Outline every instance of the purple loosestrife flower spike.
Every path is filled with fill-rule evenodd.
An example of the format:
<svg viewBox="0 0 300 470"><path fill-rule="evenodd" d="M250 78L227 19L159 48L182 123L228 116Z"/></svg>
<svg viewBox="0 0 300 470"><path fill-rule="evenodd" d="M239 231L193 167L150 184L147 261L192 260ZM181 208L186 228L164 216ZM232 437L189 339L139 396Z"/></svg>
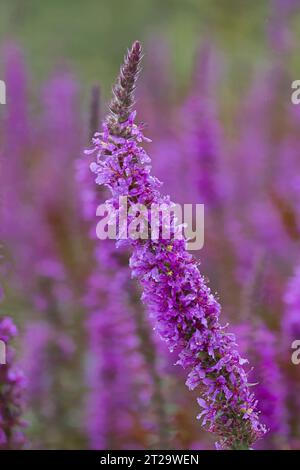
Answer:
<svg viewBox="0 0 300 470"><path fill-rule="evenodd" d="M286 367L284 372L286 377L288 398L288 411L291 436L299 441L300 437L300 426L298 417L295 415L294 410L299 410L300 404L300 374L299 365L294 365L289 357L293 351L292 346L293 342L300 339L300 264L297 264L292 277L288 281L284 295L284 312L281 325L282 331L282 351L283 355L288 355L287 359L290 363L291 371Z"/></svg>
<svg viewBox="0 0 300 470"><path fill-rule="evenodd" d="M243 366L247 361L241 358L237 350L234 335L229 334L219 321L221 307L209 289L199 271L196 260L187 252L185 238L175 238L175 230L169 226L171 234L170 239L128 239L127 242L133 251L130 261L133 276L139 279L143 288L142 298L154 318L156 329L171 351L175 349L178 353L178 364L189 371L186 383L189 389L198 388L200 395L198 402L201 408L199 418L207 430L216 434L219 439L216 448L231 449L246 449L252 446L254 442L265 434L266 428L260 424L256 400L250 391L247 374ZM94 148L86 152L90 154L95 152L97 156L91 168L97 175L96 183L106 185L113 195L106 205L119 212L119 196L127 196L127 203L131 209L137 204L142 204L150 209L152 203L172 206L170 199L161 195L159 189L161 184L150 172L150 159L140 144L145 138L142 133L142 126L134 124L135 112L130 112L133 101L133 91L141 57L141 45L136 42L127 56L114 92L118 98L113 99L113 113L103 125L103 132L95 135L93 140Z"/></svg>
<svg viewBox="0 0 300 470"><path fill-rule="evenodd" d="M17 335L17 328L9 317L0 317L0 341L6 344L5 353L5 364L0 363L0 450L4 450L21 449L24 445L26 440L21 428L25 427L25 423L22 419L22 415L24 403L24 398L25 380L21 371L14 365L14 351L9 343L13 337Z"/></svg>

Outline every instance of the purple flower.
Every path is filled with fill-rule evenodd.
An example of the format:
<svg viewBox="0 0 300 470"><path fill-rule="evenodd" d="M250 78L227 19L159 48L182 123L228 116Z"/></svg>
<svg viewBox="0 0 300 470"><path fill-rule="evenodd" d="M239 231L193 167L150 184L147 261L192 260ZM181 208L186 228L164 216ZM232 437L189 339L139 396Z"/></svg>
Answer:
<svg viewBox="0 0 300 470"><path fill-rule="evenodd" d="M286 444L286 440L288 433L286 406L287 390L283 374L280 368L278 359L278 336L264 325L260 323L254 327L248 324L243 324L238 326L235 331L239 339L239 344L241 352L250 358L254 368L249 375L249 382L257 384L256 395L258 400L261 412L262 419L269 430L264 445L269 449L281 448Z"/></svg>
<svg viewBox="0 0 300 470"><path fill-rule="evenodd" d="M22 53L18 46L13 43L8 43L4 49L4 65L5 81L7 85L7 94L9 98L6 109L4 124L4 133L1 139L1 170L0 174L1 184L1 227L0 229L3 234L3 242L7 236L15 241L17 233L23 230L22 224L16 214L22 204L22 200L19 193L26 188L24 174L26 171L26 161L30 140L27 107L27 89L26 70L23 59Z"/></svg>
<svg viewBox="0 0 300 470"><path fill-rule="evenodd" d="M158 439L162 447L167 447L168 428L160 370L161 363L164 359L161 349L157 347L153 333L143 311L136 303L137 293L135 285L127 276L129 251L121 248L116 254L113 241L99 247L93 244L94 255L98 264L92 267L84 300L85 307L89 314L87 325L88 344L87 367L87 379L88 391L86 409L86 427L90 445L93 449L118 448L147 448ZM92 225L96 209L98 192L90 184L91 174L86 162L79 161L77 174L80 184L84 219ZM144 432L139 435L133 430L138 424ZM90 230L93 243L95 238L94 230ZM95 142L101 136L95 134ZM93 102L92 113L95 107ZM94 124L97 118L92 120Z"/></svg>
<svg viewBox="0 0 300 470"><path fill-rule="evenodd" d="M184 239L175 239L172 227L170 239L146 240L127 240L133 251L130 261L133 276L138 278L143 288L142 299L149 309L156 325L156 329L171 351L178 350L178 364L189 371L187 384L191 388L198 387L200 395L199 403L201 410L199 417L206 429L219 437L218 448L242 449L251 447L256 440L264 435L266 429L259 421L256 401L248 386L247 373L243 367L244 361L237 351L234 336L228 333L225 327L221 326L219 319L221 308L200 274L197 263L186 250L186 243ZM140 144L145 140L141 126L134 123L135 115L132 111L133 101L133 92L141 58L141 44L135 41L126 58L116 85L113 90L114 96L110 106L111 112L103 126L103 131L95 136L93 144L96 160L91 169L97 174L97 182L111 189L112 197L108 202L113 207L118 208L120 195L127 196L130 207L142 202L149 209L152 203L171 205L170 199L160 195L160 182L151 175L150 159Z"/></svg>

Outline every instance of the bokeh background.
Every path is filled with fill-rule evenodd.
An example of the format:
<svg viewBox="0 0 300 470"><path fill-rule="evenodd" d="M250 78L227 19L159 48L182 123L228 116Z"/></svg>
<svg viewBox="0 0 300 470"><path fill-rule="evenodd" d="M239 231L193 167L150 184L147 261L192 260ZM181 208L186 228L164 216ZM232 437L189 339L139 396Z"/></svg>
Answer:
<svg viewBox="0 0 300 470"><path fill-rule="evenodd" d="M300 107L291 103L291 82L299 78L300 2L296 0L229 0L130 0L42 1L2 0L0 23L0 78L7 82L7 105L0 105L1 209L1 285L4 293L0 313L11 317L19 329L13 343L16 353L12 361L23 370L28 385L20 387L26 440L14 438L0 447L53 448L180 448L213 449L214 441L197 421L196 395L185 388L185 374L174 365L176 355L170 355L157 337L128 269L128 253L115 250L113 243L95 240L95 201L103 202L105 195L95 187L88 160L83 153L106 111L106 103L126 49L136 38L143 42L145 58L137 92L137 115L149 124L146 133L153 141L148 147L155 173L164 183L163 190L179 203L206 203L205 246L197 255L203 272L223 306L224 323L230 321L241 351L255 368L249 371L250 381L259 383L255 388L263 420L271 430L256 448L300 449L300 367L291 363L291 342L300 337L299 203L300 199L299 154Z"/></svg>

